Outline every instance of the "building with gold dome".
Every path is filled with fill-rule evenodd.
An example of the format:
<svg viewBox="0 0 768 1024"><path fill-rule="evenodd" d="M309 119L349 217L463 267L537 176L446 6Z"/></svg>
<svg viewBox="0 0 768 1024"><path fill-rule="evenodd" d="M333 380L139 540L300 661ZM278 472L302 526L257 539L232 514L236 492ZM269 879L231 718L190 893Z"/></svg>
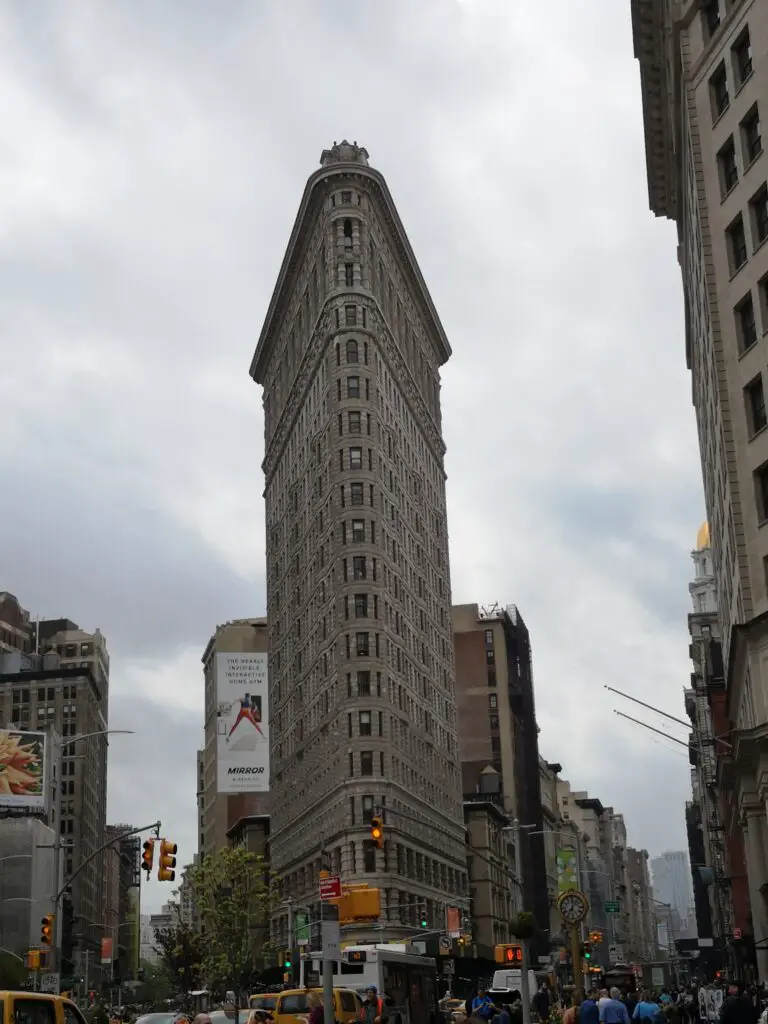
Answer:
<svg viewBox="0 0 768 1024"><path fill-rule="evenodd" d="M694 613L717 613L717 594L715 577L713 567L708 523L705 521L698 530L696 538L696 546L691 554L694 565L695 576L689 585L689 590L693 603Z"/></svg>

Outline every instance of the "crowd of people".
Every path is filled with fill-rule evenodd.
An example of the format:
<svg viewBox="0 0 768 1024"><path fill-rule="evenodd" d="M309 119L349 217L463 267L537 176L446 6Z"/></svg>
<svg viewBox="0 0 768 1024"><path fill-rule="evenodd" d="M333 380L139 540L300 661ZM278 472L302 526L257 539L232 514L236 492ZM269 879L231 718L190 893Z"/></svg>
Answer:
<svg viewBox="0 0 768 1024"><path fill-rule="evenodd" d="M531 1019L546 1024L692 1024L768 1024L768 1011L763 1011L764 995L754 986L746 988L736 981L722 987L717 993L718 999L702 1000L700 988L692 986L654 991L627 992L617 989L593 989L585 993L566 990L561 994L554 992L545 984L531 998ZM455 1024L521 1024L523 1016L519 993L500 994L481 990L466 1000L464 1012L455 1016Z"/></svg>

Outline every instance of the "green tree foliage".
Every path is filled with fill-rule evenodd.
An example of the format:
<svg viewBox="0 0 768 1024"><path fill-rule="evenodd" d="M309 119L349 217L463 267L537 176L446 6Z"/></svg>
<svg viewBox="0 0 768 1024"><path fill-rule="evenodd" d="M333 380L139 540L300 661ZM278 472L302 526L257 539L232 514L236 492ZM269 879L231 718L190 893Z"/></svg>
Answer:
<svg viewBox="0 0 768 1024"><path fill-rule="evenodd" d="M222 849L191 869L188 875L196 908L201 920L204 937L203 976L211 989L232 989L242 995L247 993L256 976L264 968L264 952L268 946L270 914L277 900L277 888L262 857L239 847Z"/></svg>
<svg viewBox="0 0 768 1024"><path fill-rule="evenodd" d="M511 923L511 930L513 935L520 940L526 940L532 938L537 930L537 924L533 914L526 912L522 912L516 916Z"/></svg>
<svg viewBox="0 0 768 1024"><path fill-rule="evenodd" d="M154 948L159 955L159 966L172 986L173 992L178 994L202 988L204 954L202 934L184 924L177 916L172 926L156 931Z"/></svg>
<svg viewBox="0 0 768 1024"><path fill-rule="evenodd" d="M27 977L28 973L21 959L9 951L0 949L0 989L16 990L22 987Z"/></svg>

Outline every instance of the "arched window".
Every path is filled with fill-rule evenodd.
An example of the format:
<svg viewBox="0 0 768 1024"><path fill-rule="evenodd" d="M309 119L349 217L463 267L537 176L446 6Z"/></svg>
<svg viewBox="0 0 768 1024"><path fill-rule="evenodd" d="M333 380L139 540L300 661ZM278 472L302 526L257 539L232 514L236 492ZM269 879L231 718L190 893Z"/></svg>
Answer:
<svg viewBox="0 0 768 1024"><path fill-rule="evenodd" d="M340 364L340 348L338 342L337 342L335 346L336 360L336 365L339 366Z"/></svg>
<svg viewBox="0 0 768 1024"><path fill-rule="evenodd" d="M359 350L357 341L353 339L349 339L346 343L346 359L347 363L359 363Z"/></svg>
<svg viewBox="0 0 768 1024"><path fill-rule="evenodd" d="M352 220L347 218L343 223L343 234L346 239L352 240L353 235Z"/></svg>

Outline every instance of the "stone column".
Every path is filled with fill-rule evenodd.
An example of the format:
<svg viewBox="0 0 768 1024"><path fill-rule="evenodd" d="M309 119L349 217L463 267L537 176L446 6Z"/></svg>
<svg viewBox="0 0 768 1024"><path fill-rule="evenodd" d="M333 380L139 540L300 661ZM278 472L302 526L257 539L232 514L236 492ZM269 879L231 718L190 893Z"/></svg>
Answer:
<svg viewBox="0 0 768 1024"><path fill-rule="evenodd" d="M765 947L768 939L768 914L761 888L768 880L768 866L765 859L766 844L765 839L766 818L763 809L751 808L746 812L745 825L745 848L750 898L755 943L763 947L756 950L756 956L759 981L768 981L768 951Z"/></svg>

